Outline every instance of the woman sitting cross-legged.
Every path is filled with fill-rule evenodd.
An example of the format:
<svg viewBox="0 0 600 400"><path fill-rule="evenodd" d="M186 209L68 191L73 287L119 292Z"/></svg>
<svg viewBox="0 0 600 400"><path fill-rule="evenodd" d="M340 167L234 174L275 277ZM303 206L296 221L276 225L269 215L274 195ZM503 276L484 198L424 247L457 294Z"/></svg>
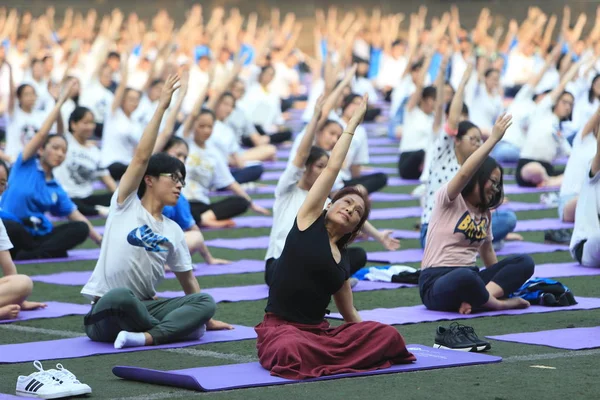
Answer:
<svg viewBox="0 0 600 400"><path fill-rule="evenodd" d="M204 329L234 329L229 325L212 319L215 312L215 303L211 296L200 292L199 284L192 271L191 259L182 230L176 223L161 214L166 205L175 205L185 181L185 167L179 160L163 153L152 155L161 121L165 111L169 106L173 92L178 88L176 77L171 76L166 80L156 111L141 138L133 158L128 166L112 199L99 259L90 279L80 292L92 301L92 308L84 319L85 331L90 340L101 342L114 342L115 348L155 345L197 339L203 334ZM181 297L157 300L155 286L164 276L165 263L169 265L174 272L185 294Z"/></svg>
<svg viewBox="0 0 600 400"><path fill-rule="evenodd" d="M347 126L346 131L337 143L325 168L313 185L298 213L281 255L276 261L263 321L256 326L258 355L261 365L273 375L291 379L303 379L349 372L383 369L395 364L415 361L415 357L406 348L404 340L395 328L375 322L362 322L353 304L346 247L355 237L368 217L370 205L366 191L351 187L339 191L326 211L323 206L330 192L348 151L356 128L366 113L367 102L366 97ZM324 319L332 295L346 323L339 327L332 329Z"/></svg>
<svg viewBox="0 0 600 400"><path fill-rule="evenodd" d="M27 276L22 274L18 274L9 250L13 248L12 244L2 221L0 219L0 265L3 275L0 279L0 320L14 319L18 317L20 311L26 311L46 307L47 304L28 301L25 299L31 294L33 287L33 281ZM8 169L5 163L0 160L0 195L3 193L6 187L8 175Z"/></svg>
<svg viewBox="0 0 600 400"><path fill-rule="evenodd" d="M494 126L490 138L469 157L464 162L455 176L437 191L434 209L430 220L419 282L421 299L428 309L442 311L457 311L463 314L469 314L472 310L484 308L494 310L520 308L525 308L530 305L526 300L518 298L505 299L533 275L534 263L530 255L516 255L498 261L492 243L491 210L500 205L503 198L503 171L494 159L488 156L495 144L500 141L511 122L511 116L502 115ZM481 271L475 266L478 252L487 268Z"/></svg>
<svg viewBox="0 0 600 400"><path fill-rule="evenodd" d="M54 177L52 171L63 163L67 150L67 143L64 136L48 134L52 126L57 121L58 130L62 131L61 107L67 99L74 82L72 80L63 92L40 129L25 146L22 153L18 156L11 170L8 182L8 187L0 202L1 216L14 247L11 251L12 257L17 260L67 257L67 252L85 241L88 236L97 243L101 242L102 238L86 218L80 212ZM55 226L46 216L46 212L61 217L66 217L71 221Z"/></svg>

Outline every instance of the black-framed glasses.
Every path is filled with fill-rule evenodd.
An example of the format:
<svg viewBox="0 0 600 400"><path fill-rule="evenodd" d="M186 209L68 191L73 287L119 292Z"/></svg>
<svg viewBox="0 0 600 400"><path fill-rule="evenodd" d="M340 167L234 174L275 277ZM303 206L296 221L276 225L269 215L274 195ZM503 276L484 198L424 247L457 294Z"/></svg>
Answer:
<svg viewBox="0 0 600 400"><path fill-rule="evenodd" d="M162 173L158 175L160 176L169 177L173 182L174 183L181 183L182 187L185 187L186 185L184 178L179 175L176 173Z"/></svg>

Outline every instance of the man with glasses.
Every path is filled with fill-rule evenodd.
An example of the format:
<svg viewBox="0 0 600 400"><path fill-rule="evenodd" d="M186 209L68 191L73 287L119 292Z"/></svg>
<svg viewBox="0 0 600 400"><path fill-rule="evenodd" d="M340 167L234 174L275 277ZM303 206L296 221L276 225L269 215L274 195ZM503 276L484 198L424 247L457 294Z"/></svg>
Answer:
<svg viewBox="0 0 600 400"><path fill-rule="evenodd" d="M116 348L155 345L187 340L198 339L206 329L233 329L230 325L211 319L215 312L215 303L210 295L202 293L192 270L191 258L182 229L173 221L162 215L164 207L176 204L185 183L185 167L181 161L164 153L152 154L161 121L166 110L169 106L173 92L178 88L178 77L169 77L165 83L156 112L146 128L137 148L136 152L112 198L100 256L91 278L82 290L82 294L92 301L92 308L84 320L86 334L94 341L113 342ZM169 265L182 286L185 296L162 300L157 300L155 286L164 276L164 264Z"/></svg>

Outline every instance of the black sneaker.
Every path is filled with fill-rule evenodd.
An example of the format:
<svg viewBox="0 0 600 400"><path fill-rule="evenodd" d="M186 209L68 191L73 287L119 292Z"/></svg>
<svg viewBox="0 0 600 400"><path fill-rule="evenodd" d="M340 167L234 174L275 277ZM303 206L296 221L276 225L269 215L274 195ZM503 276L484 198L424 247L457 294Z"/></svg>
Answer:
<svg viewBox="0 0 600 400"><path fill-rule="evenodd" d="M437 327L434 344L433 348L453 350L468 352L477 352L477 345L466 336L459 327L458 324L452 323L448 329L441 326Z"/></svg>
<svg viewBox="0 0 600 400"><path fill-rule="evenodd" d="M570 243L572 232L572 230L568 229L561 229L557 230L549 230L545 231L544 237L545 241L555 243L562 244L566 244Z"/></svg>
<svg viewBox="0 0 600 400"><path fill-rule="evenodd" d="M481 352L486 351L491 349L491 345L490 343L479 338L475 332L473 327L463 325L456 323L452 323L458 325L458 329L471 341L475 343L477 347L477 352Z"/></svg>

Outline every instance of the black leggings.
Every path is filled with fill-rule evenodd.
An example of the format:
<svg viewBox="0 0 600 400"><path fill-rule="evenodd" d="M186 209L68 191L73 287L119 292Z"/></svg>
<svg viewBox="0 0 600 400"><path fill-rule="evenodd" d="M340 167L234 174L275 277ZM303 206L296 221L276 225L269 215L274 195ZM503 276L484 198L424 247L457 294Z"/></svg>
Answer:
<svg viewBox="0 0 600 400"><path fill-rule="evenodd" d="M261 126L255 124L256 131L261 135L265 135L270 137L270 144L279 144L291 140L292 135L292 131L288 129L278 132L271 134L267 134ZM250 139L246 137L242 137L242 144L247 147L254 147L254 146Z"/></svg>
<svg viewBox="0 0 600 400"><path fill-rule="evenodd" d="M128 166L124 164L116 162L107 167L111 176L115 181L119 181L125 172Z"/></svg>
<svg viewBox="0 0 600 400"><path fill-rule="evenodd" d="M359 184L365 187L369 194L378 191L382 189L387 185L388 177L385 173L373 173L375 174L366 175L346 181L344 181L345 187L354 186Z"/></svg>
<svg viewBox="0 0 600 400"><path fill-rule="evenodd" d="M398 164L398 169L400 177L404 179L418 179L421 175L423 166L425 159L425 151L421 150L415 151L401 153Z"/></svg>
<svg viewBox="0 0 600 400"><path fill-rule="evenodd" d="M203 213L209 210L212 210L218 220L226 220L240 215L247 211L250 205L250 204L245 198L238 196L231 196L221 200L210 204L194 201L190 201L190 208L192 216L198 225L201 225L201 217Z"/></svg>
<svg viewBox="0 0 600 400"><path fill-rule="evenodd" d="M365 122L371 122L373 121L381 114L382 110L378 108L368 108L365 114L364 119Z"/></svg>
<svg viewBox="0 0 600 400"><path fill-rule="evenodd" d="M350 275L352 275L365 266L367 261L367 257L366 252L363 248L359 247L352 247L347 249L347 254L349 259L350 267ZM269 287L271 281L274 270L276 265L276 258L271 258L266 260L265 269L265 282Z"/></svg>
<svg viewBox="0 0 600 400"><path fill-rule="evenodd" d="M77 205L78 209L83 215L88 216L97 216L98 212L95 207L96 205L109 207L112 196L112 193L103 193L101 194L94 194L88 197L84 198L72 198L71 200Z"/></svg>
<svg viewBox="0 0 600 400"><path fill-rule="evenodd" d="M518 255L508 257L488 268L481 271L476 267L432 267L421 270L419 281L420 295L424 305L429 309L440 311L457 311L463 302L470 304L473 309L479 308L489 301L489 293L485 286L492 281L502 288L505 298L514 292L533 275L535 266L532 258L528 255Z"/></svg>
<svg viewBox="0 0 600 400"><path fill-rule="evenodd" d="M34 236L29 233L22 224L12 220L2 219L8 235L14 247L10 251L11 255L14 260L24 260L48 258L58 258L67 257L67 250L71 250L86 240L89 235L89 226L84 222L79 221L73 222L68 222L55 226L49 234L42 236Z"/></svg>

